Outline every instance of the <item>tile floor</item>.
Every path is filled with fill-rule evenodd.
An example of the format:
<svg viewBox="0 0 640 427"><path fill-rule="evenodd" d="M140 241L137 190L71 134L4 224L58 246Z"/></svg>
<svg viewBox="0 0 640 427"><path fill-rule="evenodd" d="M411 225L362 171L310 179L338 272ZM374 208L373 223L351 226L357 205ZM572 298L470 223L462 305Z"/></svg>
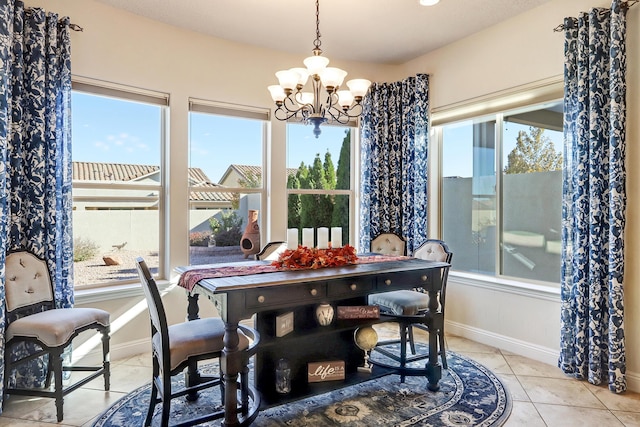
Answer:
<svg viewBox="0 0 640 427"><path fill-rule="evenodd" d="M455 336L447 336L448 349L468 356L490 368L503 379L513 398L513 410L505 426L550 426L599 426L640 426L640 394L630 392L620 395L613 394L604 386L597 387L565 376L557 368L517 355ZM151 376L151 359L149 353L122 360L112 361L111 392L101 391L102 379L96 379L84 387L70 394L65 398L64 419L60 426L91 426L93 421L101 412L130 391L148 382ZM9 398L0 417L0 427L46 427L56 424L54 403L52 399L29 398L17 396Z"/></svg>

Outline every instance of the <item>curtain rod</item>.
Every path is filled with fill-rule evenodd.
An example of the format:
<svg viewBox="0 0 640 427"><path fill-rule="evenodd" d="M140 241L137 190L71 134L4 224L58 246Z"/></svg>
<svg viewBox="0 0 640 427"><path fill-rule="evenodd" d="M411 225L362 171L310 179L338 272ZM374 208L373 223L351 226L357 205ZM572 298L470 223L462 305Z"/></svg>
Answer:
<svg viewBox="0 0 640 427"><path fill-rule="evenodd" d="M621 4L621 7L629 8L640 2L640 0L627 0L625 3ZM555 32L561 32L567 29L564 24L564 23L557 25L553 30Z"/></svg>

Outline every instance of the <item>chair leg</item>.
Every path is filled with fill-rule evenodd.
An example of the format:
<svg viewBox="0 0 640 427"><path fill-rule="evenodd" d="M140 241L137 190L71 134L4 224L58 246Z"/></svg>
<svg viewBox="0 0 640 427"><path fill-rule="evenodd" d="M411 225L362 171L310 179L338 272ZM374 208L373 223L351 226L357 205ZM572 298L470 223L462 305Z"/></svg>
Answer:
<svg viewBox="0 0 640 427"><path fill-rule="evenodd" d="M110 335L109 337L110 329L106 327L102 332L103 361L104 377L104 383L105 391L109 391L110 389Z"/></svg>
<svg viewBox="0 0 640 427"><path fill-rule="evenodd" d="M60 422L63 420L63 404L64 400L63 393L63 385L62 381L63 377L63 362L62 353L61 349L54 351L52 351L49 356L52 361L52 365L54 373L55 391L54 389L57 417L57 421Z"/></svg>
<svg viewBox="0 0 640 427"><path fill-rule="evenodd" d="M415 355L416 353L415 343L414 338L413 329L412 325L409 325L408 328L408 337L411 350L412 354Z"/></svg>
<svg viewBox="0 0 640 427"><path fill-rule="evenodd" d="M445 343L444 330L442 329L438 331L439 345L439 353L441 357L443 370L444 369L448 369L448 367L446 359L446 354Z"/></svg>
<svg viewBox="0 0 640 427"><path fill-rule="evenodd" d="M161 423L161 427L168 427L169 423L170 412L172 396L171 374L163 369L162 378L162 408Z"/></svg>
<svg viewBox="0 0 640 427"><path fill-rule="evenodd" d="M151 393L149 405L146 416L144 426L146 427L150 427L152 420L154 411L156 404L157 399L158 391L155 381L152 381Z"/></svg>
<svg viewBox="0 0 640 427"><path fill-rule="evenodd" d="M401 379L401 383L405 383L405 376L404 369L406 365L406 356L407 334L407 325L401 322L400 323L400 330L401 328L400 334L401 342L400 355Z"/></svg>

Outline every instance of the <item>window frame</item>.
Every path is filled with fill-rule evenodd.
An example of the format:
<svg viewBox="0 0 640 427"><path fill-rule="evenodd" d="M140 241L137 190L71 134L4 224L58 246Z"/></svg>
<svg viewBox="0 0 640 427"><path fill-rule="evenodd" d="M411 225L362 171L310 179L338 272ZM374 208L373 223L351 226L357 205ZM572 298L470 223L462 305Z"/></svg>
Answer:
<svg viewBox="0 0 640 427"><path fill-rule="evenodd" d="M500 150L496 152L496 201L498 208L496 214L496 242L500 241L502 218L502 177L498 177L503 166L503 152L502 129L505 113L522 108L562 101L564 92L563 76L556 76L550 78L480 97L433 109L431 115L431 134L432 142L429 156L430 174L430 190L429 229L437 232L437 237L441 237L443 233L442 203L443 169L443 127L449 125L471 119L484 119L488 117L496 120L496 145ZM471 286L502 292L509 292L521 295L556 301L560 291L560 286L551 286L545 282L495 274L494 276L455 270L455 255L450 276L452 281ZM497 244L496 251L496 272L499 271L501 252Z"/></svg>
<svg viewBox="0 0 640 427"><path fill-rule="evenodd" d="M351 212L349 220L349 244L357 249L358 245L359 221L359 186L358 184L360 176L360 158L358 154L360 151L360 134L358 125L355 121L351 121L344 125L326 124L322 126L332 126L344 129L348 129L350 133L350 172L349 189L324 190L316 189L290 189L285 186L287 205L289 199L289 195L308 195L312 194L327 195L345 195L349 197L349 211ZM288 131L287 133L287 153L289 144ZM286 210L288 213L288 204Z"/></svg>
<svg viewBox="0 0 640 427"><path fill-rule="evenodd" d="M191 113L206 114L224 117L257 120L262 122L261 140L262 158L261 164L262 172L260 188L234 187L212 188L194 187L189 185L187 191L189 195L194 191L206 193L227 193L260 194L260 210L266 214L259 214L259 225L262 243L269 241L270 230L267 226L270 213L268 202L268 191L271 171L271 167L268 162L269 142L269 129L271 114L270 109L214 101L189 97L188 119L189 125L188 148L191 152ZM192 203L190 198L187 204L187 215L189 216L192 209ZM190 169L190 159L186 171ZM189 225L188 233L192 230ZM189 240L189 233L185 238Z"/></svg>
<svg viewBox="0 0 640 427"><path fill-rule="evenodd" d="M111 98L120 101L137 102L160 107L159 171L160 177L159 184L146 184L112 183L72 180L72 189L113 190L143 190L147 192L157 192L158 214L158 268L155 276L160 281L167 281L167 253L166 234L168 213L166 211L167 203L168 187L166 166L168 139L169 94L162 92L77 76L72 76L72 91L88 95ZM73 291L81 299L76 302L84 303L104 300L103 295L118 290L118 297L126 295L138 295L137 286L138 282L136 278L105 282L81 286ZM125 200L119 196L102 196L103 200ZM73 201L81 200L89 196L74 196Z"/></svg>

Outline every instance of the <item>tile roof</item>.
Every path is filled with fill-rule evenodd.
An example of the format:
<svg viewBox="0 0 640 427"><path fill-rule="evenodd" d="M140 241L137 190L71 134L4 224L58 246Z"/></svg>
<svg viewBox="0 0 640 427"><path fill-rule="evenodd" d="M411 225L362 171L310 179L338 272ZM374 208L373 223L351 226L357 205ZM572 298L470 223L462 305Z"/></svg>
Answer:
<svg viewBox="0 0 640 427"><path fill-rule="evenodd" d="M124 182L137 180L143 177L155 174L159 171L159 166L111 163L83 162L72 162L73 178L74 181L113 181ZM211 182L209 178L201 168L189 168L189 179L191 187L212 188L225 188L217 183ZM233 193L227 192L214 192L192 191L190 197L190 201L227 202L233 199Z"/></svg>

